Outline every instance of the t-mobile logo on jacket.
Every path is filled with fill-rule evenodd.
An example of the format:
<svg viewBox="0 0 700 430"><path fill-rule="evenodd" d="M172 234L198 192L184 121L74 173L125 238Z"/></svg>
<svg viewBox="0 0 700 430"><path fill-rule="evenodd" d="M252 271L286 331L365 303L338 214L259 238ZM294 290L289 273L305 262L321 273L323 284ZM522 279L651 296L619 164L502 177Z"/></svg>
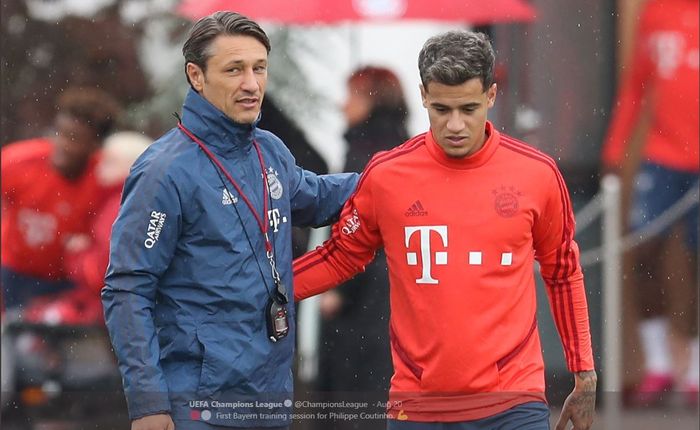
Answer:
<svg viewBox="0 0 700 430"><path fill-rule="evenodd" d="M409 226L405 227L405 242L406 248L409 248L410 240L414 233L419 232L420 248L420 261L422 265L422 276L415 281L419 284L438 284L438 280L434 279L431 275L431 271L433 255L430 245L430 236L431 232L436 232L440 236L443 246L447 248L447 226ZM447 265L447 251L435 251L435 265ZM418 255L414 252L407 252L407 264L413 266L418 265Z"/></svg>
<svg viewBox="0 0 700 430"><path fill-rule="evenodd" d="M410 250L410 242L414 234L418 232L419 243L420 247L420 260L417 252L407 252L407 265L412 266L421 265L421 277L415 280L417 284L439 284L439 280L433 278L431 271L433 265L447 265L448 259L448 253L446 249L448 244L448 227L444 225L440 226L405 226L405 247ZM474 266L481 266L483 263L483 255L482 251L476 250L468 250L465 263ZM513 265L513 252L503 252L500 256L500 266L509 266ZM437 233L445 250L435 250L431 248L430 239L432 233Z"/></svg>

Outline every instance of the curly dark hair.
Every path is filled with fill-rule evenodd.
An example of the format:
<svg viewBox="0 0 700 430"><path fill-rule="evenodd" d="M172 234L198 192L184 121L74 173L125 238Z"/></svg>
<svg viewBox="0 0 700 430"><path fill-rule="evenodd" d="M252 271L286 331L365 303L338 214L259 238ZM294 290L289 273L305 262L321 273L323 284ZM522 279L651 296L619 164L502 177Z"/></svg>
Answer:
<svg viewBox="0 0 700 430"><path fill-rule="evenodd" d="M68 115L84 123L88 126L93 129L98 137L106 137L114 128L121 113L121 107L115 99L103 90L91 87L89 88L73 87L67 89L60 94L56 103L56 108L58 112Z"/></svg>
<svg viewBox="0 0 700 430"><path fill-rule="evenodd" d="M494 80L494 72L495 54L487 35L479 32L465 31L450 31L428 39L420 52L418 64L422 84L426 89L428 84L433 81L447 85L459 85L473 78L480 78L485 92L490 87Z"/></svg>

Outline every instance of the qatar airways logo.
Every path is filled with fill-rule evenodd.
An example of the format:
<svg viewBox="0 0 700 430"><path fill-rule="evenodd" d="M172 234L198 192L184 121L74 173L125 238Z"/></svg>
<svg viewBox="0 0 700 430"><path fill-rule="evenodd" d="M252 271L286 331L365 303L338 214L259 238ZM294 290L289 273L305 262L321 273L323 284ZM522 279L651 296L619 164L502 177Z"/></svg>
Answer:
<svg viewBox="0 0 700 430"><path fill-rule="evenodd" d="M166 213L164 212L152 211L150 214L150 218L147 229L146 236L147 236L144 242L144 246L149 249L153 248L158 240L166 219Z"/></svg>
<svg viewBox="0 0 700 430"><path fill-rule="evenodd" d="M342 233L346 235L350 235L354 233L359 229L361 225L358 212L356 209L354 209L351 216L345 220L345 225L341 228Z"/></svg>
<svg viewBox="0 0 700 430"><path fill-rule="evenodd" d="M420 248L420 254L413 252L407 252L407 265L412 266L421 265L421 277L415 280L417 284L439 284L439 281L432 276L432 265L439 266L448 264L448 254L446 250L448 243L448 228L445 224L440 226L405 226L405 245L408 250L411 239L414 235L418 237ZM468 265L482 265L483 257L482 251L469 251L466 260ZM500 266L511 266L513 262L513 256L511 252L501 253ZM441 250L431 248L430 238L433 233L438 235L443 249Z"/></svg>

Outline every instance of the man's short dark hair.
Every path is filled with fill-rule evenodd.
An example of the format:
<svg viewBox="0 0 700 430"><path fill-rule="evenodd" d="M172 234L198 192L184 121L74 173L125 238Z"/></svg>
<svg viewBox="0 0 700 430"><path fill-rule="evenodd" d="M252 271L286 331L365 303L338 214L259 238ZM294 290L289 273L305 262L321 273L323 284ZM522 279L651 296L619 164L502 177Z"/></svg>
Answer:
<svg viewBox="0 0 700 430"><path fill-rule="evenodd" d="M437 82L446 85L459 85L473 78L480 78L485 92L493 82L495 55L491 44L488 38L484 33L468 31L450 31L430 38L427 40L420 52L418 63L421 81L425 89L430 82Z"/></svg>
<svg viewBox="0 0 700 430"><path fill-rule="evenodd" d="M257 23L246 17L235 12L225 11L219 11L205 17L196 22L191 29L182 50L185 61L185 69L188 63L194 63L201 68L203 72L206 72L206 65L207 61L211 55L210 48L212 41L219 35L228 35L235 36L240 35L253 37L266 47L265 48L269 54L271 47L269 39L265 32ZM187 79L190 84L189 76L186 75Z"/></svg>
<svg viewBox="0 0 700 430"><path fill-rule="evenodd" d="M95 131L96 136L104 138L110 133L115 126L121 111L121 106L113 97L104 91L97 88L88 88L72 87L65 90L58 98L56 104L57 113L67 115L85 124Z"/></svg>

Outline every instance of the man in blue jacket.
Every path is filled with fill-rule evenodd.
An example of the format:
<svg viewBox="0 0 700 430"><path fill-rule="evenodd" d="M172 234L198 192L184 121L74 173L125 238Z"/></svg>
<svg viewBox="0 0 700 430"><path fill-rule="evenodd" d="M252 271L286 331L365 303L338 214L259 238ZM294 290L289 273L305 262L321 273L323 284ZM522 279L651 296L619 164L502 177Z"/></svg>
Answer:
<svg viewBox="0 0 700 430"><path fill-rule="evenodd" d="M275 135L257 128L266 81L270 42L258 24L233 12L218 12L195 23L183 48L188 82L192 87L184 102L181 123L156 141L135 163L125 185L121 209L113 228L109 266L102 295L106 321L120 366L133 430L187 430L225 428L287 428L290 422L293 391L291 369L295 334L291 261L291 225L320 226L333 221L358 182L355 174L317 176L298 167L285 145Z"/></svg>

